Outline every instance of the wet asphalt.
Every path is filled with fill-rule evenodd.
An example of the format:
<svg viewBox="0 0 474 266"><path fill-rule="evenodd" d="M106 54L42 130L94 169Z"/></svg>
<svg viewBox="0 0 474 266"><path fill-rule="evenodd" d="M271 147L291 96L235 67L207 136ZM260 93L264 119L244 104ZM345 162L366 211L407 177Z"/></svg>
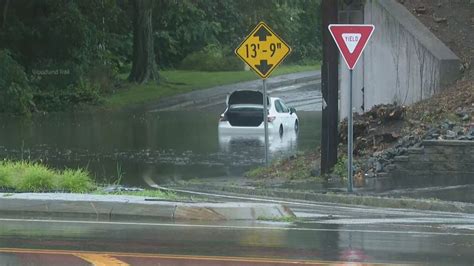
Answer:
<svg viewBox="0 0 474 266"><path fill-rule="evenodd" d="M263 221L202 222L194 221L170 222L164 221L151 223L135 220L112 222L53 220L0 219L0 265L14 265L23 259L18 253L5 251L5 248L23 249L98 252L109 254L134 253L134 254L192 256L231 257L241 261L251 258L270 259L322 261L346 261L370 263L390 263L405 264L472 265L474 261L474 216L465 214L358 207L330 204L301 202L289 205L298 217L295 221L289 222ZM189 262L183 265L196 265Z"/></svg>

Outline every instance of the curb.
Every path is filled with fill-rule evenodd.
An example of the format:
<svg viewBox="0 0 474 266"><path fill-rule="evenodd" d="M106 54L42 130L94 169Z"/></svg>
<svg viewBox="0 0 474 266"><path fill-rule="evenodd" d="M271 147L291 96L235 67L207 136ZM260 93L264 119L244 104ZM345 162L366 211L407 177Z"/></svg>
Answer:
<svg viewBox="0 0 474 266"><path fill-rule="evenodd" d="M78 218L102 221L113 221L127 219L166 220L210 220L214 221L237 220L256 220L263 217L273 219L295 216L288 208L278 204L244 203L231 202L225 203L189 203L166 201L149 201L144 197L133 196L99 195L54 193L28 193L10 194L0 193L0 217L6 217L17 216L33 218L44 217Z"/></svg>
<svg viewBox="0 0 474 266"><path fill-rule="evenodd" d="M456 202L436 200L428 200L409 198L395 198L363 194L348 194L308 192L279 189L270 189L250 188L231 186L218 186L199 184L186 184L186 187L169 187L172 188L181 189L191 191L221 193L229 195L252 196L257 196L268 199L290 200L288 199L316 202L334 203L338 204L357 205L386 208L409 209L424 210L446 212L457 212L470 214L474 214L474 204L460 202Z"/></svg>

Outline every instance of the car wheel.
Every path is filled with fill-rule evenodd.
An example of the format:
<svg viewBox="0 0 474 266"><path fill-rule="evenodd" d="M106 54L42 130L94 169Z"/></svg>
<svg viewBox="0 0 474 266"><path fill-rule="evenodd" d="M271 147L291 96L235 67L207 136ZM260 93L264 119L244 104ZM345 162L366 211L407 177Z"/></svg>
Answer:
<svg viewBox="0 0 474 266"><path fill-rule="evenodd" d="M281 124L279 128L279 132L280 138L283 134L283 127Z"/></svg>
<svg viewBox="0 0 474 266"><path fill-rule="evenodd" d="M299 131L299 125L298 120L296 120L294 125L294 129L296 133Z"/></svg>

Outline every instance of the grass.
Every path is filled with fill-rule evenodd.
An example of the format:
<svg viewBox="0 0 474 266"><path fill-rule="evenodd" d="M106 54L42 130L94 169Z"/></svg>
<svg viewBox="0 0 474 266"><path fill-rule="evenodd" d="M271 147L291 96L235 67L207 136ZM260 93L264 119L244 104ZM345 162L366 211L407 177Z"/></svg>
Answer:
<svg viewBox="0 0 474 266"><path fill-rule="evenodd" d="M311 172L314 167L315 158L316 154L314 154L307 152L309 153L299 153L289 158L273 162L270 166L266 167L266 166L254 168L244 174L249 178L264 179L268 178L272 179L293 180L302 180L315 179L316 177L311 176Z"/></svg>
<svg viewBox="0 0 474 266"><path fill-rule="evenodd" d="M331 173L340 177L343 181L347 181L347 158L346 156L342 156L340 157L339 157L336 163L332 169L331 168Z"/></svg>
<svg viewBox="0 0 474 266"><path fill-rule="evenodd" d="M0 190L11 192L59 192L86 193L106 195L128 195L139 196L169 200L178 200L185 199L172 192L163 191L157 190L127 191L108 193L103 191L103 188L97 186L88 172L82 169L66 169L62 171L55 170L39 163L23 161L14 162L12 161L0 161ZM121 167L117 164L118 178L116 185L120 182L123 175ZM4 194L5 197L10 194Z"/></svg>
<svg viewBox="0 0 474 266"><path fill-rule="evenodd" d="M139 84L127 83L123 89L109 96L105 101L105 108L120 108L152 102L158 100L163 97L171 96L197 90L222 85L258 79L256 75L253 71L236 71L214 72L189 71L179 70L165 70L160 72L163 81L159 85L151 83L145 84ZM320 65L307 65L303 66L297 65L291 65L289 66L281 66L274 71L272 76L320 69ZM120 76L121 79L126 80L126 74Z"/></svg>
<svg viewBox="0 0 474 266"><path fill-rule="evenodd" d="M292 216L276 217L265 217L261 216L256 219L259 221L263 221L278 222L293 223L299 221L299 220L296 216Z"/></svg>
<svg viewBox="0 0 474 266"><path fill-rule="evenodd" d="M0 164L0 189L8 191L25 192L65 191L67 192L82 193L89 192L96 188L96 186L87 172L78 168L77 170L68 169L61 171L54 170L42 164L23 161L16 162L8 161L2 161Z"/></svg>
<svg viewBox="0 0 474 266"><path fill-rule="evenodd" d="M184 198L177 195L176 193L172 192L157 190L153 190L131 191L124 191L116 192L108 193L110 192L105 192L100 188L98 188L98 189L92 192L92 194L105 195L121 195L140 196L145 197L162 199L169 200L180 200L184 199Z"/></svg>

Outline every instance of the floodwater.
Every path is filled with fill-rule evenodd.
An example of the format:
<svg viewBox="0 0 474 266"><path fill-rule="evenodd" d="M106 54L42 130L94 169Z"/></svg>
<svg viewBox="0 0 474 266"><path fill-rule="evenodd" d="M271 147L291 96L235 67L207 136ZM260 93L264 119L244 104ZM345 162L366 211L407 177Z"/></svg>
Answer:
<svg viewBox="0 0 474 266"><path fill-rule="evenodd" d="M113 183L119 180L122 184L134 186L145 186L144 177L150 178L158 184L172 180L217 177L238 177L251 168L264 164L264 135L250 138L219 136L217 128L219 111L179 111L151 112L136 110L134 111L113 111L66 113L54 113L35 116L29 119L4 116L0 117L0 158L40 161L61 169L65 167L75 168L79 167L88 169L99 183ZM283 136L270 136L270 156L272 160L289 156L298 152L316 149L320 142L320 112L298 112L300 119L300 133L285 132Z"/></svg>

